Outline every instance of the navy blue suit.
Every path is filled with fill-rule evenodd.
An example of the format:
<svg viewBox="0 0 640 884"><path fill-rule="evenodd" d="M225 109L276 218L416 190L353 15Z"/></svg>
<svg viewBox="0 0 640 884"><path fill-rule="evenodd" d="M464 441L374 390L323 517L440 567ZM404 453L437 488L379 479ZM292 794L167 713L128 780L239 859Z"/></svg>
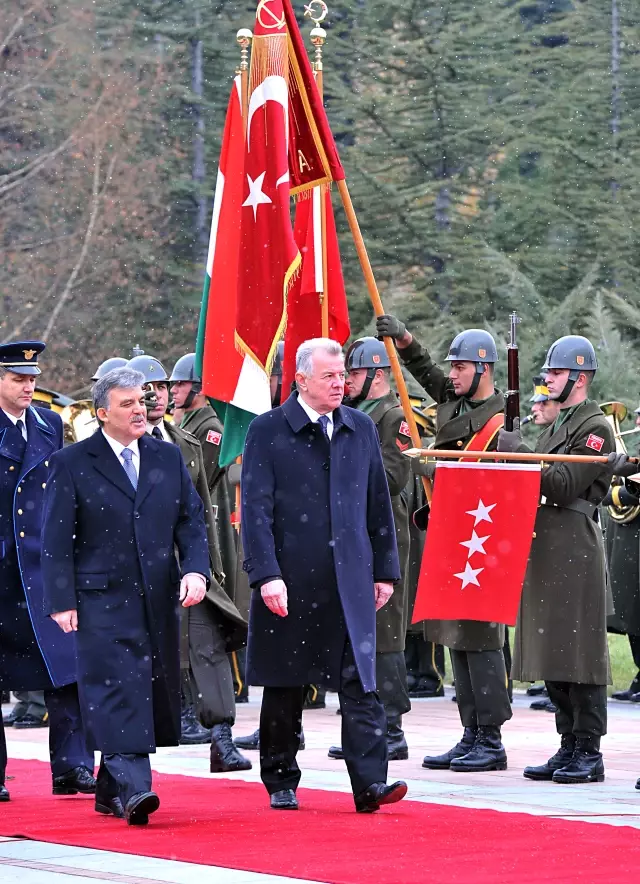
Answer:
<svg viewBox="0 0 640 884"><path fill-rule="evenodd" d="M49 459L62 446L63 430L61 418L49 410L30 407L25 414L27 442L6 414L0 408L0 682L5 688L23 690L45 689L50 716L50 744L53 774L58 776L79 765L93 767L93 757L87 750L82 731L76 689L76 648L74 635L64 633L44 612L41 567L41 531L45 488L49 475ZM0 747L0 783L4 778L5 761Z"/></svg>
<svg viewBox="0 0 640 884"><path fill-rule="evenodd" d="M51 476L46 490L43 538L43 575L46 609L49 613L78 609L78 680L80 699L90 746L102 752L106 766L118 782L123 800L150 787L148 756L157 746L178 745L180 734L180 690L178 598L180 575L175 553L177 547L182 573L196 572L209 577L209 555L202 502L194 489L179 449L146 435L139 440L140 472L136 491L101 430L89 438L59 452L51 460Z"/></svg>
<svg viewBox="0 0 640 884"><path fill-rule="evenodd" d="M334 431L330 443L318 423L312 423L294 394L281 406L256 418L250 425L245 447L242 475L242 529L245 558L244 567L255 590L251 599L248 650L248 682L265 686L260 737L262 777L269 792L296 787L300 775L294 760L298 742L291 737L299 728L303 684L321 684L338 691L343 709L343 748L355 795L386 778L386 726L384 713L375 692L375 646L376 624L374 582L396 582L400 577L393 514L376 426L366 414L342 406L334 411ZM283 618L269 612L258 589L273 578L282 578L288 589L288 616Z"/></svg>

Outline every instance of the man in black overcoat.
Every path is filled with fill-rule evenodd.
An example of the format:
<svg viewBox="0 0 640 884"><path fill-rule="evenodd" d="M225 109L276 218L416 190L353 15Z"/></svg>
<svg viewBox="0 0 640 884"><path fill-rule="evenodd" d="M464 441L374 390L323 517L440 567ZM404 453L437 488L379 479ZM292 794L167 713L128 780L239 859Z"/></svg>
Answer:
<svg viewBox="0 0 640 884"><path fill-rule="evenodd" d="M108 372L93 389L95 413L102 426L94 435L57 453L51 460L51 473L45 496L42 563L46 610L65 632L77 630L78 682L83 718L93 748L102 752L96 795L96 811L126 817L128 824L145 824L160 802L151 788L150 754L157 746L178 745L180 734L179 600L185 607L203 600L209 575L209 554L201 500L195 491L179 449L146 435L146 413L142 373L123 368Z"/></svg>
<svg viewBox="0 0 640 884"><path fill-rule="evenodd" d="M63 422L55 412L32 406L36 378L40 373L37 356L46 348L43 342L26 341L0 345L0 686L24 691L44 689L50 724L49 741L54 794L94 793L93 754L88 750L83 731L76 684L76 650L73 636L63 634L44 613L40 560L44 489L48 481L50 457L63 445ZM9 794L4 785L7 760L4 726L0 721L0 801L9 801Z"/></svg>
<svg viewBox="0 0 640 884"><path fill-rule="evenodd" d="M297 809L295 792L301 775L295 759L299 747L304 685L318 683L338 692L342 714L342 745L358 812L371 812L406 795L406 783L386 784L387 768L386 721L375 683L376 611L390 598L400 573L391 503L375 425L367 415L340 405L344 395L344 359L338 342L316 338L300 346L296 361L297 391L282 405L254 419L247 436L242 473L242 527L246 569L253 590L249 618L248 682L264 686L260 723L261 777L276 809Z"/></svg>

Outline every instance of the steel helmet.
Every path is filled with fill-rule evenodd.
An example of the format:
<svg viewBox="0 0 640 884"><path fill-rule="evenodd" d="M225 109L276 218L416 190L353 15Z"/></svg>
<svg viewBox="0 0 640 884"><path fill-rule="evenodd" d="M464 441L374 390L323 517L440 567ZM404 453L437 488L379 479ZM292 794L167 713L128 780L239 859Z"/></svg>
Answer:
<svg viewBox="0 0 640 884"><path fill-rule="evenodd" d="M593 346L587 338L577 335L566 335L556 340L549 348L542 371L546 372L550 369L568 369L574 371L596 371L598 367L596 354Z"/></svg>
<svg viewBox="0 0 640 884"><path fill-rule="evenodd" d="M170 382L191 381L200 385L201 381L200 376L196 373L195 364L196 353L189 353L179 358L173 368L170 378Z"/></svg>
<svg viewBox="0 0 640 884"><path fill-rule="evenodd" d="M484 364L488 363L492 364L498 361L498 355L496 345L493 336L482 329L468 329L456 335L450 346L446 361L466 361Z"/></svg>
<svg viewBox="0 0 640 884"><path fill-rule="evenodd" d="M115 357L111 357L104 361L99 365L91 379L94 382L100 379L109 372L116 369L124 367L129 364L127 358L117 356Z"/></svg>
<svg viewBox="0 0 640 884"><path fill-rule="evenodd" d="M168 377L164 367L159 360L147 354L135 356L126 363L128 368L141 372L144 375L146 383L162 382L168 382Z"/></svg>
<svg viewBox="0 0 640 884"><path fill-rule="evenodd" d="M375 337L368 336L356 340L350 345L345 358L345 369L348 371L363 368L376 370L390 367L390 360L384 342Z"/></svg>

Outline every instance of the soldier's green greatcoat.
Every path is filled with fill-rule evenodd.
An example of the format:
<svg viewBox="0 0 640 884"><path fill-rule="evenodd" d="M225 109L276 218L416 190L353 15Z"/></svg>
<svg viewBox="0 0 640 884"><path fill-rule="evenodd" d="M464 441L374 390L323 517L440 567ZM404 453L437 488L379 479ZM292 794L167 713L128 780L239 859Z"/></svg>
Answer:
<svg viewBox="0 0 640 884"><path fill-rule="evenodd" d="M580 501L596 505L603 500L610 484L610 476L601 464L569 463L554 463L543 468L541 486L544 503L538 511L515 637L512 676L521 681L546 681L604 685L611 682L606 629L606 581L604 548L601 530L593 515L567 508ZM578 406L554 433L554 424L546 429L539 438L535 450L539 452L584 455L605 455L615 450L613 431L596 403L588 400Z"/></svg>
<svg viewBox="0 0 640 884"><path fill-rule="evenodd" d="M437 403L435 448L442 449L462 450L473 437L493 416L504 411L504 397L499 391L477 406L463 407L468 401L455 394L452 383L441 368L435 364L427 350L414 338L409 347L397 350L404 364L418 382ZM504 642L504 625L465 620L455 621L429 620L425 622L425 634L428 640L455 650L468 651L485 651L502 649ZM489 450L496 450L497 438L489 446Z"/></svg>

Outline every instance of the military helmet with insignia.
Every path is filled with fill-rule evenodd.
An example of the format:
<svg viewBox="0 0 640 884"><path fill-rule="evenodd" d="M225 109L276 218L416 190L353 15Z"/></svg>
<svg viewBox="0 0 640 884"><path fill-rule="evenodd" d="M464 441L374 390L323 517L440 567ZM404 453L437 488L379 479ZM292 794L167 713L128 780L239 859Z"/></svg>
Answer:
<svg viewBox="0 0 640 884"><path fill-rule="evenodd" d="M99 380L109 372L116 369L125 367L128 363L127 358L115 356L117 357L111 357L104 361L99 365L91 379L94 382Z"/></svg>
<svg viewBox="0 0 640 884"><path fill-rule="evenodd" d="M345 369L348 371L364 368L369 369L382 369L390 367L390 360L384 342L372 336L368 336L356 340L350 345L345 358Z"/></svg>
<svg viewBox="0 0 640 884"><path fill-rule="evenodd" d="M161 362L157 359L147 354L143 354L135 356L126 363L127 367L134 370L139 371L144 375L146 383L167 382L169 379L165 369Z"/></svg>
<svg viewBox="0 0 640 884"><path fill-rule="evenodd" d="M534 379L534 391L529 401L533 403L538 403L547 401L551 398L543 376L536 376Z"/></svg>
<svg viewBox="0 0 640 884"><path fill-rule="evenodd" d="M179 358L174 365L169 381L174 382L191 381L195 383L200 383L201 379L196 371L195 364L196 353L189 353Z"/></svg>
<svg viewBox="0 0 640 884"><path fill-rule="evenodd" d="M551 369L568 369L574 371L596 371L598 367L596 354L593 346L587 338L579 335L566 335L556 340L549 348L542 371L545 372Z"/></svg>
<svg viewBox="0 0 640 884"><path fill-rule="evenodd" d="M38 356L45 349L46 343L39 341L22 341L9 343L0 345L0 367L4 368L11 372L18 374L32 376L40 375L41 371L38 365Z"/></svg>
<svg viewBox="0 0 640 884"><path fill-rule="evenodd" d="M494 363L498 361L498 354L495 341L491 334L481 329L468 329L456 335L450 346L446 361L485 363Z"/></svg>

